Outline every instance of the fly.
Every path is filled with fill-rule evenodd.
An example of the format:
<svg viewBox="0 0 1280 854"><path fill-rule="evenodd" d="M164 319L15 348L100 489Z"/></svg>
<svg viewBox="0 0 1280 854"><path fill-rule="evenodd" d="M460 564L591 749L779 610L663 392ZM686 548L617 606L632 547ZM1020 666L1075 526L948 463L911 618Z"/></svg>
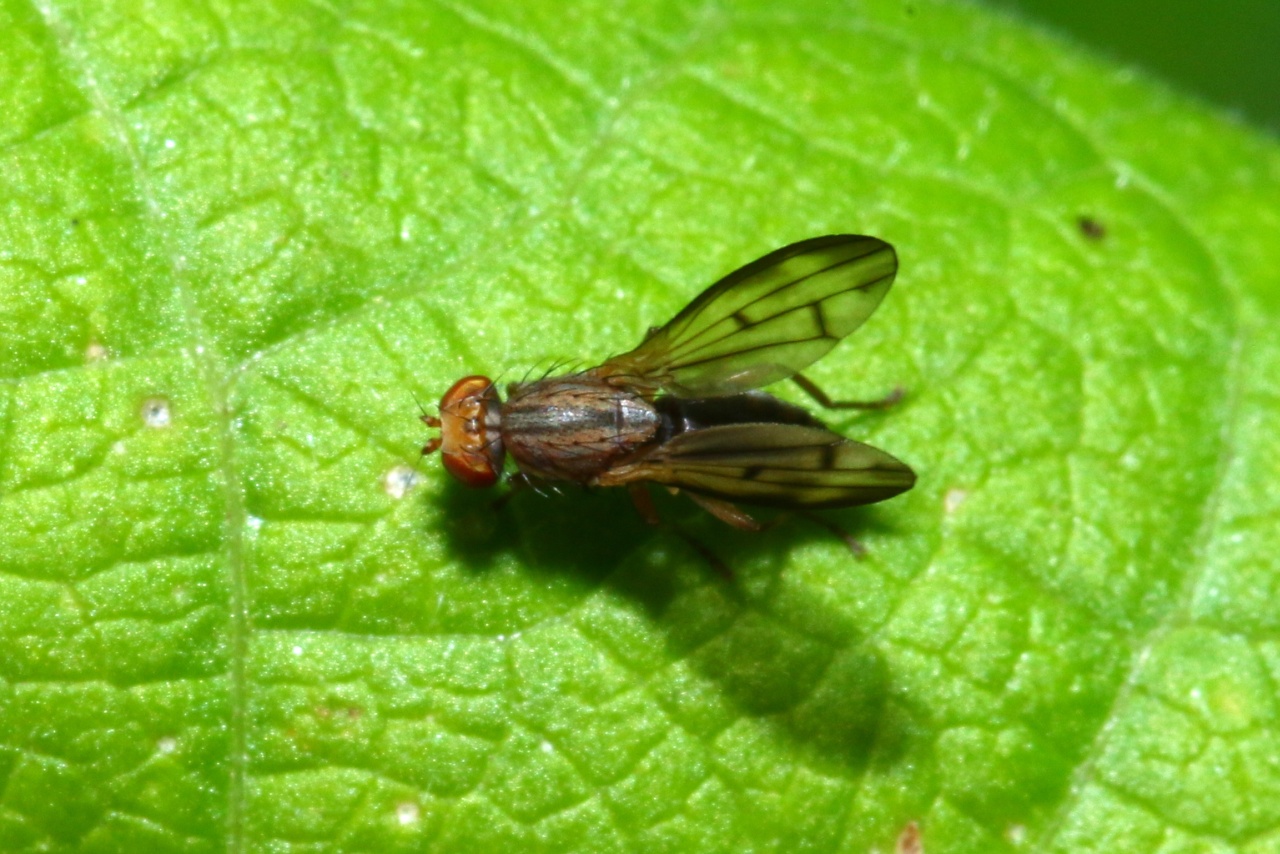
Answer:
<svg viewBox="0 0 1280 854"><path fill-rule="evenodd" d="M800 373L873 314L894 281L898 262L892 245L871 236L833 235L803 240L772 252L717 281L663 327L652 329L638 347L584 371L509 385L504 403L490 378L470 375L456 382L441 398L439 417L424 415L422 421L441 432L422 449L425 455L440 449L445 470L468 487L489 487L499 481L507 454L516 462L513 487L573 482L588 487L627 487L640 513L652 523L658 520L645 484L657 484L685 494L716 517L740 529L760 528L737 502L804 510L876 503L911 489L916 479L911 468L886 452L835 433L806 411L758 389L789 378L826 408L883 408L898 396L868 402L834 401Z"/></svg>

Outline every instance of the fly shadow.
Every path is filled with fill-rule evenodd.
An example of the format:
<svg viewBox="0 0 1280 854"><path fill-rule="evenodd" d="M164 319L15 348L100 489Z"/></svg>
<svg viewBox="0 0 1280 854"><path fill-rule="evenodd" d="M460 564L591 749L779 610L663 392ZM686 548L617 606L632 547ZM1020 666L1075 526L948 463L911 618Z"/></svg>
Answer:
<svg viewBox="0 0 1280 854"><path fill-rule="evenodd" d="M875 557L855 557L829 530L803 518L788 518L760 533L732 530L682 497L655 496L665 525L656 528L643 522L621 490L565 489L562 495L516 494L495 508L493 496L449 484L437 498L449 554L479 576L509 556L517 556L523 570L561 583L570 575L587 588L606 588L633 602L662 634L665 660L682 662L704 679L742 716L761 720L767 733L788 742L812 764L844 776L865 771L871 762L891 761L904 737L896 717L886 705L893 684L883 658L851 616L814 588L784 576L798 553L819 541L837 545L852 569ZM873 507L824 512L823 518L855 534L892 530L891 515ZM704 549L733 572L730 578L704 559Z"/></svg>

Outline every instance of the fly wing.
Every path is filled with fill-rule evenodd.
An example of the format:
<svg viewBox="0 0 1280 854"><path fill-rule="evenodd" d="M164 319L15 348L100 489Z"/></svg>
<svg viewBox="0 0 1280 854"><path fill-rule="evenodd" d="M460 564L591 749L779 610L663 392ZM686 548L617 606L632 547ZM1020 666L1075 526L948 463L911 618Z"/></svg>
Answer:
<svg viewBox="0 0 1280 854"><path fill-rule="evenodd" d="M638 348L607 361L594 371L603 377L626 376L682 397L716 396L739 393L786 379L817 360L872 315L890 287L897 270L897 257L891 245L872 236L832 235L805 240L777 250L733 272L706 290L666 325L651 333Z"/></svg>
<svg viewBox="0 0 1280 854"><path fill-rule="evenodd" d="M913 487L916 475L907 465L877 448L849 440L820 427L791 424L736 424L684 432L661 445L641 460L617 467L601 478L601 485L617 485L638 481L650 481L728 500L784 507L807 508L837 507L867 504L885 500Z"/></svg>

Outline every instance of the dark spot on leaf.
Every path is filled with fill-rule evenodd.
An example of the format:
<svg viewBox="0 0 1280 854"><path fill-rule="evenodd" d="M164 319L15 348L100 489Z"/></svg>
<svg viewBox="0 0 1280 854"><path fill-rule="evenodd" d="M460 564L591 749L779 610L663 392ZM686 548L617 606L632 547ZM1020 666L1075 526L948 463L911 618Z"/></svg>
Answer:
<svg viewBox="0 0 1280 854"><path fill-rule="evenodd" d="M1092 241L1100 241L1106 237L1107 232L1105 227L1102 222L1091 216L1082 214L1077 219L1077 224L1082 234L1088 239Z"/></svg>
<svg viewBox="0 0 1280 854"><path fill-rule="evenodd" d="M923 854L924 850L923 843L919 827L915 821L910 821L903 829L900 834L895 847L895 854Z"/></svg>

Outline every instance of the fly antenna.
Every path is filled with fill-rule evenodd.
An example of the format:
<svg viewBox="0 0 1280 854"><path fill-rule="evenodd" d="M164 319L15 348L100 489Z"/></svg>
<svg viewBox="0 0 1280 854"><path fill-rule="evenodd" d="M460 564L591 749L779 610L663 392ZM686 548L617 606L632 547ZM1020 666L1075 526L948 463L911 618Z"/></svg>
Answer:
<svg viewBox="0 0 1280 854"><path fill-rule="evenodd" d="M436 428L440 427L441 423L439 417L430 415L417 396L416 393L410 390L413 398L420 411L420 421L429 427Z"/></svg>
<svg viewBox="0 0 1280 854"><path fill-rule="evenodd" d="M411 395L420 411L420 421L430 428L438 428L442 425L439 417L430 415L414 391L410 389ZM434 452L441 446L442 440L440 436L432 436L422 448L418 460L414 467L417 472L417 465L421 463L421 458Z"/></svg>

